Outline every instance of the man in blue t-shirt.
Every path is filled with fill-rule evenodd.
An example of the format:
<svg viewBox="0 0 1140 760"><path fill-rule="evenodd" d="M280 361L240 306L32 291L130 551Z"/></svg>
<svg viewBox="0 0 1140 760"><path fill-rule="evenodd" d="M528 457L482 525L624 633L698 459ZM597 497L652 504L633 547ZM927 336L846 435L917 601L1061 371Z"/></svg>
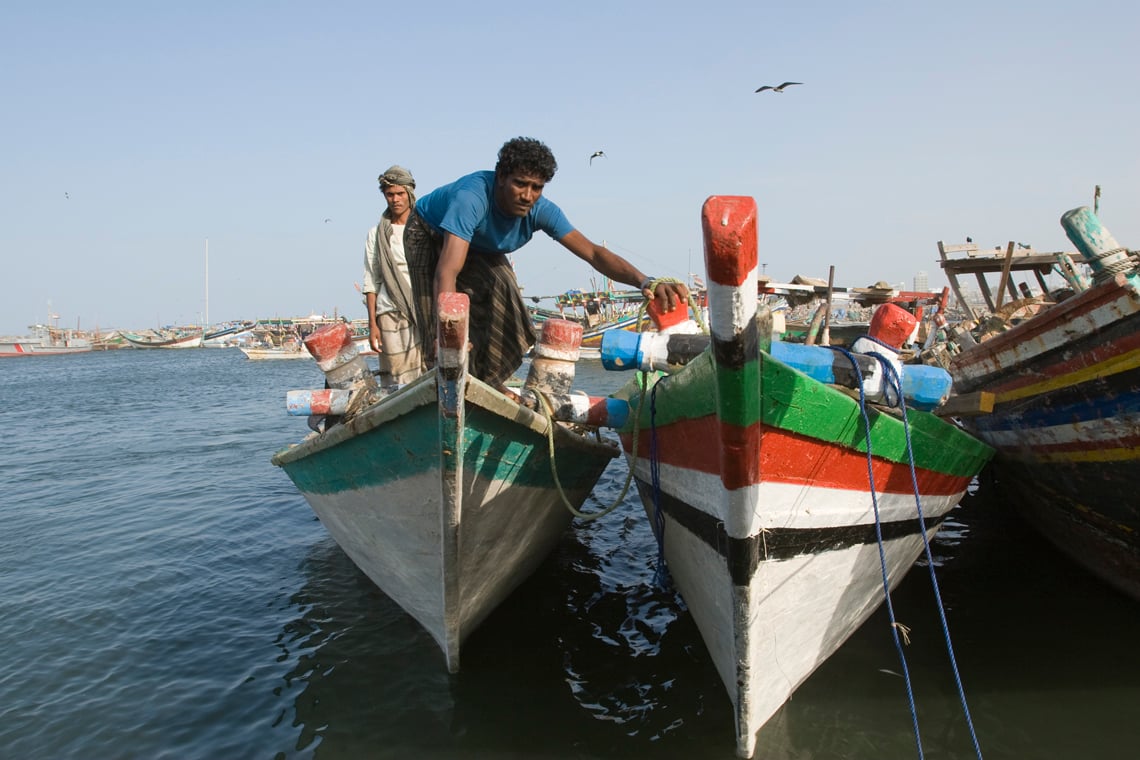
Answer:
<svg viewBox="0 0 1140 760"><path fill-rule="evenodd" d="M465 176L420 198L406 228L404 243L411 277L419 330L429 368L435 361L434 306L440 292L465 292L470 298L470 372L493 386L500 386L514 373L537 336L506 255L524 246L537 231L543 231L608 278L641 288L649 298L661 298L667 312L686 304L688 292L682 283L660 282L650 291L652 280L624 258L592 242L572 226L559 207L542 195L545 187L558 168L550 148L534 138L517 137L502 145L494 171L479 171Z"/></svg>

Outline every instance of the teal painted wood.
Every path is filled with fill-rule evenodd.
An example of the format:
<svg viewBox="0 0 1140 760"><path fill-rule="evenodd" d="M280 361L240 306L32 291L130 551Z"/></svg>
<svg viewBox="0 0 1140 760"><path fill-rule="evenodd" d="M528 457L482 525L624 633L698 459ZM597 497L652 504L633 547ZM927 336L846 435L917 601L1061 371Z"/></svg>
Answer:
<svg viewBox="0 0 1140 760"><path fill-rule="evenodd" d="M439 423L435 403L419 407L392 421L331 447L282 465L301 492L324 494L380 485L439 468ZM468 405L463 444L464 456L463 467L470 473L486 480L543 488L554 487L547 453L548 443L545 436L478 407ZM574 449L567 449L557 456L559 476L565 484L582 477L592 469L591 461L598 455L583 456Z"/></svg>
<svg viewBox="0 0 1140 760"><path fill-rule="evenodd" d="M283 468L301 492L323 494L334 493L387 483L421 472L438 470L439 464L439 436L436 409L433 405L420 407L380 427L343 441L335 446L315 451L308 456L282 464Z"/></svg>
<svg viewBox="0 0 1140 760"><path fill-rule="evenodd" d="M862 452L866 450L864 423L857 399L834 387L821 383L765 354L761 372L754 378L747 378L758 401L756 417L742 417L731 421L744 427L762 424ZM928 412L908 410L911 443L917 466L950 475L974 476L994 454L991 448L966 432ZM710 389L716 381L716 368L712 357L706 352L666 380L670 402L658 404L655 420L659 427L681 420L715 415L717 411ZM875 408L869 408L873 451L877 457L901 463L908 461L906 428L898 417ZM651 426L648 393L644 406L639 409L640 392L636 377L612 395L629 401L634 414L640 414L639 427L644 431ZM621 432L630 433L634 424L633 415ZM660 378L651 374L651 383Z"/></svg>

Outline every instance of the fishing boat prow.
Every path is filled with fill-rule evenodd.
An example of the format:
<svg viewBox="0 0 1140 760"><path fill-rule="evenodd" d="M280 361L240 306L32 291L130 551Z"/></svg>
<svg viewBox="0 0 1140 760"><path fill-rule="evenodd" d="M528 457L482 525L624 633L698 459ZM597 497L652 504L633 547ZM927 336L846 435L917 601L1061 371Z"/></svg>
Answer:
<svg viewBox="0 0 1140 760"><path fill-rule="evenodd" d="M327 327L305 340L332 388L290 392L290 413L343 416L338 422L275 455L271 461L284 469L345 553L375 584L419 622L443 650L449 672L459 671L461 643L552 551L573 518L569 507L579 508L619 449L594 435L605 409L619 409L611 399L594 399L598 407L591 411L587 395L567 398L550 413L525 405L540 388L547 398L557 398L534 368L516 400L467 373L467 296L444 293L439 302L439 366L390 394L377 389L347 326Z"/></svg>
<svg viewBox="0 0 1140 760"><path fill-rule="evenodd" d="M668 573L690 611L733 704L738 756L752 758L763 726L800 685L869 617L902 578L992 454L990 448L931 412L949 394L950 378L942 368L902 365L891 355L917 323L898 306L882 304L871 321L870 344L841 350L773 341L771 321L758 305L756 205L752 198L714 196L704 204L703 215L711 335L698 335L680 324L630 337L611 332L603 343L601 360L608 370L642 370L615 395L631 403L630 421L618 431L648 517L661 546Z"/></svg>

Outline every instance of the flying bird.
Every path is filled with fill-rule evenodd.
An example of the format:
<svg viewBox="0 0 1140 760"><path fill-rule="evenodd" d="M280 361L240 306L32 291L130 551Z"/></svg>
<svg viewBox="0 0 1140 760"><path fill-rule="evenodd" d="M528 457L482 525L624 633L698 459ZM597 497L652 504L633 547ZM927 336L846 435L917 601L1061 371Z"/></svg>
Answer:
<svg viewBox="0 0 1140 760"><path fill-rule="evenodd" d="M798 85L804 84L799 82L785 82L777 86L770 86L766 85L759 88L754 92L758 93L766 90L770 90L777 93L782 93L787 86Z"/></svg>
<svg viewBox="0 0 1140 760"><path fill-rule="evenodd" d="M65 199L69 199L69 193L67 192L65 192Z"/></svg>
<svg viewBox="0 0 1140 760"><path fill-rule="evenodd" d="M327 223L331 221L331 218L325 218L324 221L324 223Z"/></svg>
<svg viewBox="0 0 1140 760"><path fill-rule="evenodd" d="M605 157L604 151L598 150L593 153L589 158L589 163L592 165L593 158L601 157Z"/></svg>

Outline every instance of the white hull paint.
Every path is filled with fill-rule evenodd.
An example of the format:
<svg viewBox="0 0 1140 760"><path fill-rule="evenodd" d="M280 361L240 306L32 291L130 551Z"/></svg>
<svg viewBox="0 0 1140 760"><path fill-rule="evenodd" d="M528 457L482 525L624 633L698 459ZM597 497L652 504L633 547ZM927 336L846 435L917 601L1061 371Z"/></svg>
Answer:
<svg viewBox="0 0 1140 760"><path fill-rule="evenodd" d="M247 348L243 347L239 349L250 360L285 360L312 359L311 354L302 348L293 349L273 348Z"/></svg>
<svg viewBox="0 0 1140 760"><path fill-rule="evenodd" d="M874 524L875 506L869 492L835 488L807 484L765 483L756 489L744 489L762 500L763 508L750 510L750 520L740 533L728 532L734 538L747 538L771 529L815 529ZM730 523L724 486L719 476L660 463L658 467L660 483L668 485L671 495L687 504L697 505L728 527ZM877 506L881 522L901 521L914 518L916 507L915 496L912 492L896 493L879 491L877 495ZM962 493L943 495L924 494L922 502L926 518L943 515L960 502ZM635 470L636 477L643 483L651 483L651 471L648 459L639 456Z"/></svg>
<svg viewBox="0 0 1140 760"><path fill-rule="evenodd" d="M142 340L125 335L123 336L128 343L135 348L154 349L190 349L202 347L203 338L201 334L167 342L160 340L152 341Z"/></svg>
<svg viewBox="0 0 1140 760"><path fill-rule="evenodd" d="M736 718L738 756L748 758L754 755L758 732L792 694L883 603L882 567L877 543L862 543L785 558L761 557L747 587L735 585L723 555L702 538L665 513L665 555L670 574L693 617L732 702ZM736 498L764 504L753 516L751 532L738 538L761 537L771 529L818 529L864 525L873 530L874 512L870 493L817 487L769 483L738 490ZM661 464L659 482L663 493L674 483L684 491L669 494L710 515L709 506L727 504L729 495L717 477L671 468ZM891 590L902 580L924 547L920 534L915 533L884 540L887 578ZM914 494L877 494L882 523L916 518ZM961 500L962 493L925 497L922 502L928 540L934 536L944 516ZM646 515L654 523L653 498L647 460L639 460L636 472ZM729 526L720 514L715 520Z"/></svg>
<svg viewBox="0 0 1140 760"><path fill-rule="evenodd" d="M367 472L343 480L350 487L299 488L326 528L354 563L379 587L425 628L443 649L451 673L459 670L461 643L513 590L534 572L554 548L573 517L550 482L521 482L537 469L548 474L546 420L472 378L467 381L467 425L485 425L487 431L506 424L514 440L527 442L525 452L507 450L484 462L486 466L462 467L454 518L446 497L450 492L440 467L439 441L418 422L408 423L400 418L426 406L436 409L437 386L433 375L427 375L348 422L277 455L275 461L285 467L318 453L335 458L354 455L340 452L339 444L352 445L356 437L379 433L407 450L408 464L369 484L353 484L367 479ZM555 427L556 449L566 500L580 508L617 448ZM352 472L360 466L329 463ZM425 450L421 442L436 440Z"/></svg>
<svg viewBox="0 0 1140 760"><path fill-rule="evenodd" d="M570 522L571 514L560 505L550 505L548 494L522 487L512 487L508 494L498 482L472 482L469 489L486 494L483 504L464 503L463 550L458 567L448 567L441 552L439 480L435 473L423 474L378 487L330 494L305 494L306 499L334 539L361 570L422 625L444 649L453 636L461 642L549 555ZM458 621L447 621L443 596L445 573L457 575L461 600Z"/></svg>

